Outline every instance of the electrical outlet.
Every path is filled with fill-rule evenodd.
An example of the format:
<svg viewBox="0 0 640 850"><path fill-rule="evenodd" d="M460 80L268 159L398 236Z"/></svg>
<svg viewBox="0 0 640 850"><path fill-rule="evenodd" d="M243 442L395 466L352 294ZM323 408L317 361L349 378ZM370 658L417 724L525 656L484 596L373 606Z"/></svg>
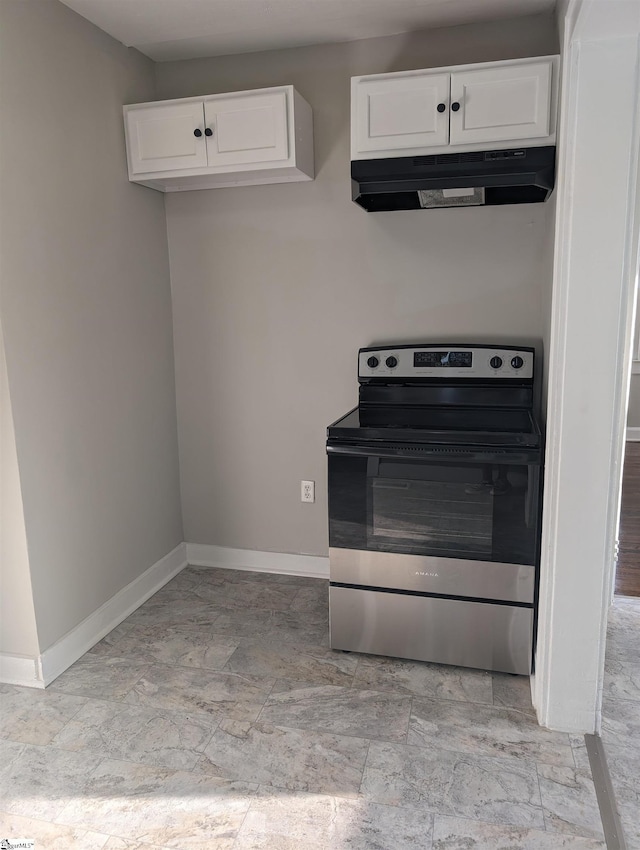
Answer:
<svg viewBox="0 0 640 850"><path fill-rule="evenodd" d="M311 503L315 502L315 481L301 480L301 501Z"/></svg>

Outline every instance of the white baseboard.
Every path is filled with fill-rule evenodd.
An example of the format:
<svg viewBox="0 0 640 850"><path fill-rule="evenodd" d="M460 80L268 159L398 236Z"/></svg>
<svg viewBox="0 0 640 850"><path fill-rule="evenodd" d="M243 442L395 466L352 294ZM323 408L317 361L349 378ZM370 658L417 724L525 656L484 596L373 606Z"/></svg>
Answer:
<svg viewBox="0 0 640 850"><path fill-rule="evenodd" d="M266 572L287 575L293 575L329 579L329 557L237 549L213 545L186 543L187 560L190 565Z"/></svg>
<svg viewBox="0 0 640 850"><path fill-rule="evenodd" d="M3 684L20 685L36 688L44 688L45 684L43 679L40 661L40 657L31 657L17 656L0 652L0 680Z"/></svg>
<svg viewBox="0 0 640 850"><path fill-rule="evenodd" d="M626 427L626 441L640 441L640 427Z"/></svg>
<svg viewBox="0 0 640 850"><path fill-rule="evenodd" d="M171 552L147 570L40 655L35 657L26 657L0 654L0 682L44 689L100 640L176 575L187 565L257 571L329 579L329 557L235 549L211 545L182 543Z"/></svg>
<svg viewBox="0 0 640 850"><path fill-rule="evenodd" d="M45 686L49 684L65 670L184 568L187 564L185 543L181 543L171 552L153 565L140 576L121 590L72 630L42 654L42 669Z"/></svg>
<svg viewBox="0 0 640 850"><path fill-rule="evenodd" d="M0 682L43 688L48 685L186 566L186 545L182 542L175 549L153 565L140 576L120 591L37 658L0 657Z"/></svg>

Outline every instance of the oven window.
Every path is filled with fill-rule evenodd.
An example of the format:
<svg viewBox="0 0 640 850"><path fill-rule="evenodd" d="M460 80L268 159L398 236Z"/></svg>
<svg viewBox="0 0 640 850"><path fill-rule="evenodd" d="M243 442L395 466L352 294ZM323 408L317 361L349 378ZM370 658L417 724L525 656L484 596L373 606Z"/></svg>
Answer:
<svg viewBox="0 0 640 850"><path fill-rule="evenodd" d="M394 479L379 477L371 481L372 516L370 533L373 540L386 540L405 541L410 545L423 544L451 552L480 553L489 556L492 548L493 510L493 499L487 490L468 493L469 488L463 483L420 481L413 480L401 482Z"/></svg>
<svg viewBox="0 0 640 850"><path fill-rule="evenodd" d="M367 469L367 510L366 549L521 563L535 563L539 476L537 467L527 465L418 462L369 458Z"/></svg>

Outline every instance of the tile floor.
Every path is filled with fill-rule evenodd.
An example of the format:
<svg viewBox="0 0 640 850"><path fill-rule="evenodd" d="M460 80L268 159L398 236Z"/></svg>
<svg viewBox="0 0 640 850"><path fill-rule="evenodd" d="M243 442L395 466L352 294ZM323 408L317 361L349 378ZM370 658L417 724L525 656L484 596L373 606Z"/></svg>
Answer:
<svg viewBox="0 0 640 850"><path fill-rule="evenodd" d="M35 838L37 850L158 850L570 850L603 850L603 834L583 740L539 728L532 711L526 678L330 651L328 647L327 583L319 580L188 567L44 691L0 685L0 835ZM621 676L619 687L630 702L629 685Z"/></svg>
<svg viewBox="0 0 640 850"><path fill-rule="evenodd" d="M640 850L640 598L626 597L616 597L609 616L605 664L604 695L602 710L602 735L605 752L628 850Z"/></svg>

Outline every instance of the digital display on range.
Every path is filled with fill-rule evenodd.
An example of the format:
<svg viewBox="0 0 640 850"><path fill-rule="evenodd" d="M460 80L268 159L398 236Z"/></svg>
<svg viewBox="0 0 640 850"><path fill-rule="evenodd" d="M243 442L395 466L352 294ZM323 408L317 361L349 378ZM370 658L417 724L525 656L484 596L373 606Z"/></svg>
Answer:
<svg viewBox="0 0 640 850"><path fill-rule="evenodd" d="M440 351L418 351L414 353L414 367L446 367L457 368L472 367L472 352Z"/></svg>

